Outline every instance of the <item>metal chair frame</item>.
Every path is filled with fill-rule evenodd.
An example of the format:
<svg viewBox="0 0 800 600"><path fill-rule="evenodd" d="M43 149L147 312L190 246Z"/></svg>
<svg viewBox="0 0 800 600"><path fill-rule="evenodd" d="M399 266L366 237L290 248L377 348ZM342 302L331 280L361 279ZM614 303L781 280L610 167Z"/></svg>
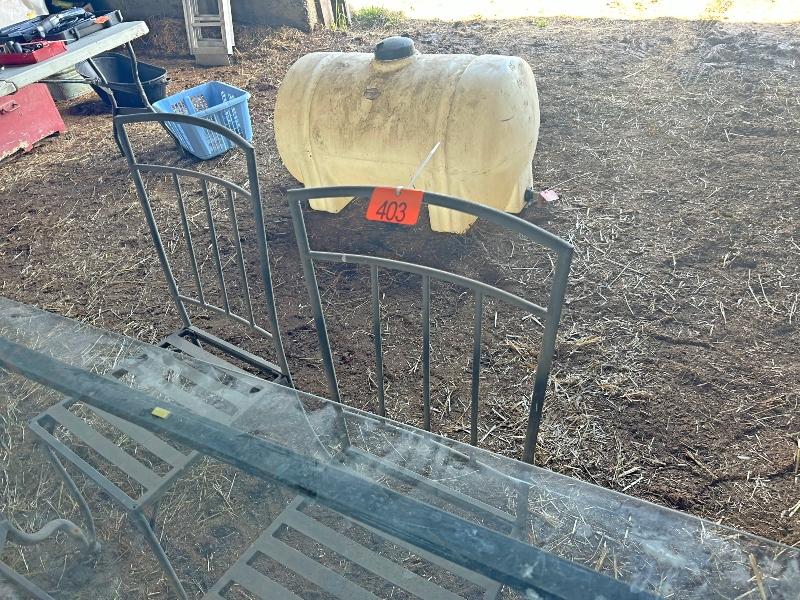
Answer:
<svg viewBox="0 0 800 600"><path fill-rule="evenodd" d="M78 401L73 398L67 398L29 421L29 428L45 445L49 458L64 480L72 497L76 500L91 544L96 544L96 530L90 507L73 478L64 465L66 461L103 490L111 500L125 510L134 527L141 532L157 559L171 586L182 600L188 597L163 548L155 531L155 523L161 498L174 480L202 458L202 454L192 450L187 455L145 429L96 408L87 406L95 422L110 425L168 465L169 469L161 475L119 446L86 420L69 411ZM205 392L212 394L224 387L228 402L236 398L237 412L229 414L210 405L205 407L209 417L221 423L230 423L247 407L258 401L259 394L269 393L264 381L252 375L232 379L238 386L223 385L208 374L183 361L180 368L182 377L203 388ZM55 435L56 426L64 428L70 435L101 456L107 463L125 473L142 488L143 492L134 498ZM112 374L116 379L128 375L151 379L157 373L167 374L172 367L162 353L144 353L136 358L123 361ZM193 406L195 402L180 386L162 377L158 389L173 401ZM213 368L224 369L214 363Z"/></svg>
<svg viewBox="0 0 800 600"><path fill-rule="evenodd" d="M183 115L140 113L115 117L115 125L123 151L128 161L154 245L172 297L183 323L182 328L166 337L161 346L226 369L245 373L241 369L203 348L200 344L206 344L257 369L267 379L291 387L293 384L282 343L275 306L255 155L252 145L229 129L210 121ZM92 542L96 541L96 531L91 511L78 486L64 465L64 460L76 468L126 511L134 526L143 533L169 582L180 598L188 598L154 530L159 500L174 480L202 457L196 452L184 454L145 430L102 411L92 410L94 418L111 425L146 448L169 466L169 471L160 475L123 450L83 419L69 411L76 400L67 398L30 421L30 429L44 443L50 459L78 505ZM218 177L187 169L137 162L124 125L144 122L168 123L176 122L203 127L229 139L244 153L247 161L250 191ZM181 293L167 257L142 178L141 172L167 173L172 177L197 295L191 296ZM200 180L212 242L213 257L223 301L222 308L210 303L201 285L180 182L181 176ZM240 315L231 310L221 262L208 190L209 182L225 188L227 208L234 231L237 264L241 278L246 316ZM271 332L261 327L254 317L234 203L236 193L251 202L255 223L260 271ZM274 364L193 325L186 305L198 306L245 326L255 333L272 340L278 363ZM60 425L111 464L131 476L144 490L137 498L133 498L53 434ZM153 368L153 359L140 363L129 361L112 374L117 377ZM195 370L191 379L200 385L208 385L208 377ZM174 385L170 392L180 397L180 390ZM167 369L165 364L156 364L154 368Z"/></svg>
<svg viewBox="0 0 800 600"><path fill-rule="evenodd" d="M430 431L430 280L434 279L455 284L473 291L475 298L470 413L470 445L477 446L482 319L484 296L491 296L517 308L527 311L544 320L544 328L531 397L523 456L524 462L533 462L560 317L565 296L573 249L570 243L520 218L484 205L449 196L425 192L422 202L470 214L520 234L558 254L547 307L541 306L514 294L468 277L413 263L368 255L318 251L311 248L305 223L302 204L316 198L346 197L369 198L376 188L372 186L337 186L288 190L289 205L319 340L320 349L331 398L342 403L315 269L315 261L369 265L371 277L372 320L378 387L379 415L386 416L381 339L379 268L415 273L422 276L422 316L423 428Z"/></svg>
<svg viewBox="0 0 800 600"><path fill-rule="evenodd" d="M463 600L462 596L458 595L348 537L336 531L321 521L301 511L304 505L314 505L314 499L299 494L243 554L205 594L202 600L223 600L223 594L232 586L238 586L258 598L265 600L276 598L299 600L297 595L265 574L251 567L249 563L259 554L264 555L333 596L340 599L379 600L376 596L357 583L326 567L280 540L277 535L282 528L287 527L297 531L351 562L422 599ZM379 538L414 554L480 588L482 600L491 600L497 596L501 585L491 579L371 527L361 524L374 538ZM348 523L355 526L360 523L342 515L338 515Z"/></svg>
<svg viewBox="0 0 800 600"><path fill-rule="evenodd" d="M177 332L178 337L205 343L256 368L269 378L290 386L292 381L282 342L275 303L255 152L253 145L231 130L214 122L187 115L156 113L140 113L115 117L123 152L128 163L169 290L183 323L183 328ZM170 123L192 125L209 130L228 139L245 155L250 191L231 182L212 175L189 169L137 162L125 126L134 123L158 123L165 127ZM145 172L165 173L172 176L196 292L194 296L181 293L166 254L142 177ZM200 181L211 239L216 274L222 297L222 307L208 302L202 286L187 218L183 193L180 182L182 176ZM214 219L208 192L209 182L225 188L227 209L234 232L236 257L247 314L243 316L231 311L219 250ZM210 311L249 328L253 333L272 339L278 364L270 363L193 325L186 305L192 305ZM271 331L262 328L254 317L234 201L236 194L250 201L255 224L261 282L264 289L267 312ZM181 351L192 354L193 349L173 336L168 341ZM195 357L211 361L209 352Z"/></svg>
<svg viewBox="0 0 800 600"><path fill-rule="evenodd" d="M289 191L289 202L319 338L323 361L332 399L341 402L313 259L370 265L373 326L379 386L379 416L342 405L337 417L344 428L342 441L345 445L334 459L346 459L356 464L375 468L396 481L411 485L433 496L479 515L486 521L516 537L524 537L527 531L529 485L523 480L508 480L518 490L515 516L396 464L391 463L351 444L344 419L347 413L379 420L413 436L415 431L386 417L381 346L379 267L398 269L422 275L423 331L424 427L430 431L430 279L434 278L468 287L476 293L471 416L471 439L474 446L477 441L477 407L483 294L492 295L547 319L544 344L548 351L540 353L529 426L534 443L525 446L532 457L564 294L571 256L571 246L566 242L520 219L458 199L429 194L423 196L430 203L475 214L507 226L560 253L549 308L545 309L502 290L458 275L418 265L382 258L311 250L303 217L302 202L321 197L369 197L374 187L336 187ZM409 571L330 529L323 523L300 511L300 507L313 500L298 496L208 592L203 600L221 600L220 594L235 584L260 597L298 597L276 582L250 567L249 562L259 553L268 556L339 598L376 598L371 593L305 557L278 540L274 535L283 527L294 529L359 566L380 576L420 598L460 598L456 594ZM500 584L377 531L368 528L374 535L394 543L481 588L484 600L497 598ZM492 470L488 466L465 454L458 453L479 470Z"/></svg>

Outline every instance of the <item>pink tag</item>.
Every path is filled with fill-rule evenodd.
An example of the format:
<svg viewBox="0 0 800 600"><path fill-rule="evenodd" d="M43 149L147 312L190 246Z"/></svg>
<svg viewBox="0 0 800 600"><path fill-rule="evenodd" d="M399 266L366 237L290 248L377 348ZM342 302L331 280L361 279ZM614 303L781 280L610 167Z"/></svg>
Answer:
<svg viewBox="0 0 800 600"><path fill-rule="evenodd" d="M559 196L554 190L550 189L546 189L539 193L539 197L542 203L545 204L554 202L558 200Z"/></svg>

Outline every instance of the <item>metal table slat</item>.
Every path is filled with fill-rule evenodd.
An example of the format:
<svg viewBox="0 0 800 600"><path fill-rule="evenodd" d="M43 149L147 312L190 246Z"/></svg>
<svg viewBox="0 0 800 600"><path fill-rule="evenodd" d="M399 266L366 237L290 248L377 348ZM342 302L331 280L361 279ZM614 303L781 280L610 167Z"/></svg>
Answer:
<svg viewBox="0 0 800 600"><path fill-rule="evenodd" d="M142 428L99 409L86 405L89 409L100 417L108 422L145 448L150 452L174 467L180 468L185 465L188 461L193 459L193 456L185 455L150 432Z"/></svg>
<svg viewBox="0 0 800 600"><path fill-rule="evenodd" d="M412 571L380 555L376 552L341 534L307 515L296 510L285 512L282 522L310 538L320 543L349 560L372 572L396 586L413 594L420 598L442 600L463 600L460 596L421 577Z"/></svg>
<svg viewBox="0 0 800 600"><path fill-rule="evenodd" d="M335 572L319 563L275 537L271 536L262 536L253 548L271 558L328 592L343 600L379 600L376 596Z"/></svg>
<svg viewBox="0 0 800 600"><path fill-rule="evenodd" d="M247 591L263 600L302 600L294 593L255 569L244 563L239 563L226 574L229 578L224 584L235 582L247 589Z"/></svg>
<svg viewBox="0 0 800 600"><path fill-rule="evenodd" d="M94 451L129 475L147 489L157 486L160 479L158 475L90 426L82 419L72 413L61 405L55 405L47 412L51 417L66 428L73 434L85 442Z"/></svg>

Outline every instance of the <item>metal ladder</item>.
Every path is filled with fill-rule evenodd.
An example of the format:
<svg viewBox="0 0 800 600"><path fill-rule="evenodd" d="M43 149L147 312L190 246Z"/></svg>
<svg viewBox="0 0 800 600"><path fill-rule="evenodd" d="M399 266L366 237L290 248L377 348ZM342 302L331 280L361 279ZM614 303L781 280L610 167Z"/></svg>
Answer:
<svg viewBox="0 0 800 600"><path fill-rule="evenodd" d="M233 24L230 0L186 0L182 0L188 41L191 54L195 57L196 64L203 66L225 66L229 64L234 45L234 37ZM219 37L205 37L202 31L207 28L219 28L220 33ZM217 13L206 11L212 10L215 1L217 5Z"/></svg>

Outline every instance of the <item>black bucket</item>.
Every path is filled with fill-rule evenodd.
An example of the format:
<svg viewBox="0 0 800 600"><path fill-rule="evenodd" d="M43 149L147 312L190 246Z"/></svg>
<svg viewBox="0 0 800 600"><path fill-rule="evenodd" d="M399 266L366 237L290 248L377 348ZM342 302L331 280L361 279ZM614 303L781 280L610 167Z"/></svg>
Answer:
<svg viewBox="0 0 800 600"><path fill-rule="evenodd" d="M128 56L116 53L105 53L93 58L94 63L108 82L118 106L138 108L144 106L137 87L134 81L132 63ZM169 80L166 70L157 66L137 61L139 76L148 99L151 103L166 97L167 84ZM85 79L101 79L88 62L83 62L77 66L77 70ZM106 105L112 105L108 92L96 85L91 85Z"/></svg>

